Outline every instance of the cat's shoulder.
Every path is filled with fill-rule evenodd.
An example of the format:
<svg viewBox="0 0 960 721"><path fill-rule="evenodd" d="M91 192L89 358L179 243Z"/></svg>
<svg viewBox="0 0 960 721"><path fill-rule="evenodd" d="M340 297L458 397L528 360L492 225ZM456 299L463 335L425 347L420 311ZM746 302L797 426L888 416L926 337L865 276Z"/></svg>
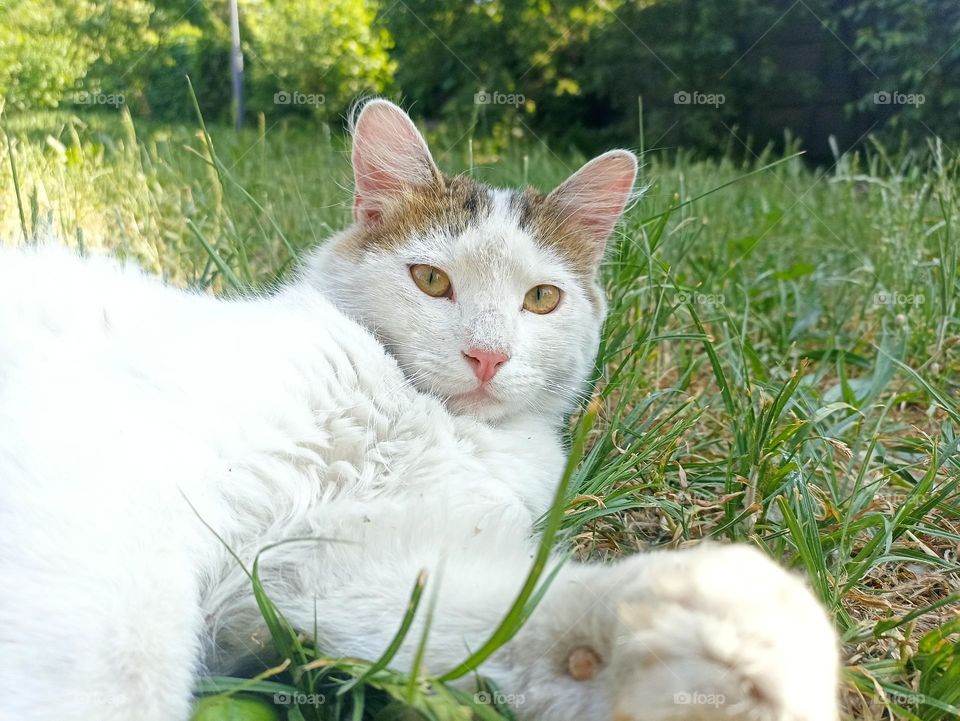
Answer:
<svg viewBox="0 0 960 721"><path fill-rule="evenodd" d="M51 241L27 246L0 246L0 293L9 298L34 296L40 293L52 294L60 298L69 297L76 301L82 300L94 288L99 296L113 289L128 290L133 287L154 288L164 287L162 281L149 275L134 263L124 262L109 254L81 254L76 250Z"/></svg>
<svg viewBox="0 0 960 721"><path fill-rule="evenodd" d="M68 273L88 272L92 269L113 273L124 272L125 264L121 263L115 256L103 253L85 253L65 245L52 238L45 238L39 242L31 244L5 245L0 244L0 272L7 273L14 271L53 273Z"/></svg>

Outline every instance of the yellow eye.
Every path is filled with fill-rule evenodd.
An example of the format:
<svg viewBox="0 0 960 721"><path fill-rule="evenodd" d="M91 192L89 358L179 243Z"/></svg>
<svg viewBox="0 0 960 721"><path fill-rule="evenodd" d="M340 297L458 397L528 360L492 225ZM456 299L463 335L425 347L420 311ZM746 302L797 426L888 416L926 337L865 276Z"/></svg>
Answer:
<svg viewBox="0 0 960 721"><path fill-rule="evenodd" d="M417 264L410 267L410 272L413 279L416 284L423 292L432 297L444 297L449 295L451 291L451 284L447 275L442 271L432 266L421 264Z"/></svg>
<svg viewBox="0 0 960 721"><path fill-rule="evenodd" d="M527 310L539 314L546 314L551 312L556 309L561 298L561 293L560 289L552 285L538 285L528 291L525 296L523 306Z"/></svg>

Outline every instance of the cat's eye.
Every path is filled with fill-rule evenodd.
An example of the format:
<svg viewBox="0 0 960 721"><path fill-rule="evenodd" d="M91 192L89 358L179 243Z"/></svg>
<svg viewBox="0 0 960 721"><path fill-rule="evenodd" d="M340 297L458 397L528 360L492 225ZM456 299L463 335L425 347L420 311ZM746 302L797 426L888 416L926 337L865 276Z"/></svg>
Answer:
<svg viewBox="0 0 960 721"><path fill-rule="evenodd" d="M535 286L527 292L524 299L523 308L534 313L541 314L546 314L555 310L559 303L561 298L561 293L560 289L552 285L544 284Z"/></svg>
<svg viewBox="0 0 960 721"><path fill-rule="evenodd" d="M416 284L423 292L432 297L448 297L451 292L451 283L447 275L442 271L432 266L423 264L415 264L410 267L410 272L413 279Z"/></svg>

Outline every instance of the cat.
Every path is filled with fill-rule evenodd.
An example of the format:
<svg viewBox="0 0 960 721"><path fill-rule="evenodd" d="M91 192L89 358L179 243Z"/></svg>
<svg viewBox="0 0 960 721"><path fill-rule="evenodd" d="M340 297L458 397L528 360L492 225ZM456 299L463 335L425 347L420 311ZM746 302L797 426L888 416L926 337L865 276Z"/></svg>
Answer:
<svg viewBox="0 0 960 721"><path fill-rule="evenodd" d="M259 549L286 538L315 537L329 540L278 545L263 556L261 573L267 593L292 625L334 656L379 658L397 629L415 579L424 568L436 605L423 664L434 674L450 670L484 642L517 596L538 546L533 524L547 509L567 457L560 433L592 370L606 304L596 277L606 243L633 194L637 162L629 151L613 150L590 161L551 193L499 190L439 171L421 134L401 108L379 98L365 103L353 123L354 223L313 252L294 279L271 295L226 300L176 289L107 258L80 258L61 248L0 249L0 649L0 720L187 721L195 683L202 673L225 673L274 659L249 580L226 546L248 565ZM801 580L747 546L705 545L685 550L650 552L607 565L566 562L521 632L480 666L523 720L564 721L603 719L655 721L733 718L786 721L833 721L837 716L838 646L830 620ZM423 624L422 612L391 665L410 669Z"/></svg>

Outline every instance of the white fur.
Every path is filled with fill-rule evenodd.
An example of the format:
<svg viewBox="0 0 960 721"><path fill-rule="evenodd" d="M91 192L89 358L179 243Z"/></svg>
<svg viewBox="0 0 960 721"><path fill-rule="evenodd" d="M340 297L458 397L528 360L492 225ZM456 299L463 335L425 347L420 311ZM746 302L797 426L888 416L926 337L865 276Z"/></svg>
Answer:
<svg viewBox="0 0 960 721"><path fill-rule="evenodd" d="M203 667L225 671L266 649L247 580L187 502L247 561L266 543L297 536L320 536L348 541L281 545L264 560L268 591L297 628L309 631L318 619L320 643L332 653L374 658L386 647L418 570L445 567L427 661L431 671L443 672L480 644L512 601L535 549L530 526L545 509L564 454L552 429L520 416L497 426L447 411L437 399L414 391L375 339L303 283L268 298L229 302L169 289L132 271L50 250L0 252L0 519L0 719L130 719L177 721L187 718L193 681ZM615 703L627 704L622 710L646 719L695 718L704 708L671 704L672 692L740 694L747 681L762 686L755 718L832 720L837 657L830 627L807 591L756 552L731 548L639 556L611 568L567 566L524 632L484 668L516 701L521 718L561 719L608 718ZM565 655L582 642L595 647L608 663L597 679L579 684L562 673ZM411 662L406 648L396 664Z"/></svg>
<svg viewBox="0 0 960 721"><path fill-rule="evenodd" d="M416 575L426 568L438 599L426 654L427 669L443 673L483 642L513 601L537 548L532 525L546 509L564 461L558 416L587 373L601 320L565 274L570 271L526 239L500 203L486 223L457 239L414 238L409 248L349 267L331 255L319 255L302 278L269 297L229 301L173 289L108 259L79 259L63 249L0 250L0 694L1 721L185 721L195 680L204 671L227 672L271 656L247 578L206 523L247 563L267 544L299 536L328 539L282 545L264 555L261 571L268 593L288 619L332 654L377 658L395 633ZM695 550L643 555L609 566L567 564L524 629L481 668L511 700L519 718L549 721L739 718L778 721L834 721L838 650L826 616L803 585L754 550L703 546ZM478 334L485 343L509 346L512 358L496 380L497 412L458 404L452 393L471 378L452 352ZM404 273L408 262L434 261L443 252L459 282L458 311L427 302ZM517 293L532 281L564 283L568 316L518 317ZM576 681L565 672L570 651L586 644L604 663L592 680ZM409 669L419 627L393 663ZM702 695L724 703L675 703L682 693ZM353 296L335 282L345 272L356 272ZM376 329L391 353L350 315ZM325 298L324 291L344 305L346 316ZM497 280L485 286L479 266Z"/></svg>

